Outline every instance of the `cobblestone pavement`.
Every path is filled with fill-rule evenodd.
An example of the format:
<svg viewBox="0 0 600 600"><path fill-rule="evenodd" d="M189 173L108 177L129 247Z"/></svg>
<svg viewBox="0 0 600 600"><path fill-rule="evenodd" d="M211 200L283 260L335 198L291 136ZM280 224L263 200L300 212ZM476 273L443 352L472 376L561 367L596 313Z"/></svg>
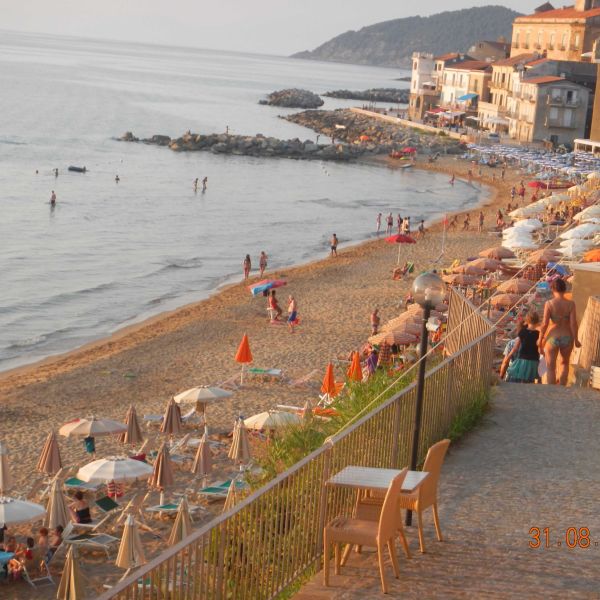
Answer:
<svg viewBox="0 0 600 600"><path fill-rule="evenodd" d="M451 449L443 469L440 491L440 520L445 542L437 543L430 511L425 513L426 554L419 554L415 527L407 528L413 558L409 561L400 553L401 578L396 580L387 560L390 596L382 595L374 553L353 554L339 577L331 573L331 588L323 588L321 571L295 595L295 600L379 598L394 597L427 599L444 598L528 598L600 598L600 393L588 389L512 384L502 384L494 394L491 409L482 425ZM540 528L542 543L538 549L529 548L531 527ZM589 528L591 542L588 548L578 547L576 539L584 546L587 540L580 537L580 528ZM549 531L549 547L546 547L545 528Z"/></svg>

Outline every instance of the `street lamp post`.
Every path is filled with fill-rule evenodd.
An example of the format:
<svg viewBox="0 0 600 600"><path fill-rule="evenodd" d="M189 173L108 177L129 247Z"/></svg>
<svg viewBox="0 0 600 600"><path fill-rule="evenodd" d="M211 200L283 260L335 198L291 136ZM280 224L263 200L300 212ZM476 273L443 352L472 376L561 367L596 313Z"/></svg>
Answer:
<svg viewBox="0 0 600 600"><path fill-rule="evenodd" d="M424 313L420 344L419 365L417 383L417 392L410 464L410 469L414 471L417 467L420 432L426 367L426 359L428 344L428 332L427 325L433 308L437 305L442 303L445 293L445 283L436 273L426 272L417 277L413 283L412 289L414 299L423 309ZM406 517L406 525L410 526L412 522L412 511L408 510Z"/></svg>

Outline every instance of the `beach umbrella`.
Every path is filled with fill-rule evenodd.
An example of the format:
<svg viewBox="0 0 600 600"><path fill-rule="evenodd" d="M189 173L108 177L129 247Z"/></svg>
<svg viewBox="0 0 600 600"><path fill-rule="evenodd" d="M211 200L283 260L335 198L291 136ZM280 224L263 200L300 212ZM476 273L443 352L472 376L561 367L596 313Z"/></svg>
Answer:
<svg viewBox="0 0 600 600"><path fill-rule="evenodd" d="M416 153L417 151L418 150L414 147L406 147L402 149L401 152L409 154Z"/></svg>
<svg viewBox="0 0 600 600"><path fill-rule="evenodd" d="M531 253L527 258L527 262L543 262L545 263L555 261L560 255L559 251L556 249L545 248Z"/></svg>
<svg viewBox="0 0 600 600"><path fill-rule="evenodd" d="M312 403L311 403L310 399L307 399L302 409L301 414L304 421L307 422L311 421L314 415Z"/></svg>
<svg viewBox="0 0 600 600"><path fill-rule="evenodd" d="M589 251L585 253L583 258L583 262L600 262L600 249L595 249Z"/></svg>
<svg viewBox="0 0 600 600"><path fill-rule="evenodd" d="M126 432L127 428L124 424L110 419L98 418L92 416L87 418L75 419L62 426L59 430L59 434L66 437L74 436L85 437L95 437L118 434Z"/></svg>
<svg viewBox="0 0 600 600"><path fill-rule="evenodd" d="M472 266L485 271L494 271L498 269L500 263L498 260L487 258L480 258L471 261L467 263L468 266Z"/></svg>
<svg viewBox="0 0 600 600"><path fill-rule="evenodd" d="M519 294L503 293L496 295L492 296L490 302L491 306L495 307L512 308L515 304L521 300L521 296Z"/></svg>
<svg viewBox="0 0 600 600"><path fill-rule="evenodd" d="M126 413L125 423L127 430L119 435L119 441L122 443L136 445L142 442L144 438L138 421L135 407L131 405Z"/></svg>
<svg viewBox="0 0 600 600"><path fill-rule="evenodd" d="M527 183L527 186L530 187L538 189L540 188L544 188L544 189L548 187L548 183L536 180Z"/></svg>
<svg viewBox="0 0 600 600"><path fill-rule="evenodd" d="M559 237L563 239L583 239L592 237L597 234L600 230L600 226L593 223L584 223L561 234Z"/></svg>
<svg viewBox="0 0 600 600"><path fill-rule="evenodd" d="M54 479L51 486L46 509L46 515L44 521L44 525L50 529L54 529L59 525L64 528L71 521L71 517L62 489L61 485L57 479Z"/></svg>
<svg viewBox="0 0 600 600"><path fill-rule="evenodd" d="M352 355L352 360L350 365L347 371L347 378L351 381L359 382L362 381L363 377L359 354L356 350Z"/></svg>
<svg viewBox="0 0 600 600"><path fill-rule="evenodd" d="M332 363L330 362L327 367L323 381L321 387L321 392L326 395L330 398L334 398L337 394L337 389L334 376L334 368Z"/></svg>
<svg viewBox="0 0 600 600"><path fill-rule="evenodd" d="M174 470L168 449L165 443L162 443L157 455L152 472L148 482L149 487L156 489L162 490L174 484Z"/></svg>
<svg viewBox="0 0 600 600"><path fill-rule="evenodd" d="M522 279L511 279L500 284L497 288L498 291L508 293L519 294L523 294L529 292L532 287L532 282L528 280Z"/></svg>
<svg viewBox="0 0 600 600"><path fill-rule="evenodd" d="M252 362L253 358L250 348L249 342L247 334L244 335L235 356L235 361L241 364L242 366L241 370L240 383L243 383L244 366Z"/></svg>
<svg viewBox="0 0 600 600"><path fill-rule="evenodd" d="M522 218L534 215L540 211L535 207L532 208L530 204L530 206L522 207L516 209L509 213L509 216L516 218Z"/></svg>
<svg viewBox="0 0 600 600"><path fill-rule="evenodd" d="M572 257L584 252L589 249L594 243L590 240L575 239L566 240L561 242L560 253L567 257Z"/></svg>
<svg viewBox="0 0 600 600"><path fill-rule="evenodd" d="M588 218L600 217L600 204L595 204L585 209L574 215L574 220L582 221Z"/></svg>
<svg viewBox="0 0 600 600"><path fill-rule="evenodd" d="M236 463L243 464L249 462L251 457L248 435L243 419L240 417L235 422L233 434L232 444L228 454L228 457Z"/></svg>
<svg viewBox="0 0 600 600"><path fill-rule="evenodd" d="M192 533L192 525L187 498L183 496L180 502L175 520L169 537L167 543L168 546L174 546Z"/></svg>
<svg viewBox="0 0 600 600"><path fill-rule="evenodd" d="M199 386L187 390L179 394L174 397L175 402L179 404L195 404L197 412L202 413L206 419L206 409L208 404L218 402L233 395L231 392L218 387L204 386Z"/></svg>
<svg viewBox="0 0 600 600"><path fill-rule="evenodd" d="M91 462L79 469L77 476L80 480L88 482L103 483L131 481L147 477L153 471L152 466L142 461L120 456L122 457L110 457L96 460Z"/></svg>
<svg viewBox="0 0 600 600"><path fill-rule="evenodd" d="M405 331L393 330L391 331L383 332L375 335L368 338L369 343L376 345L381 345L385 343L389 346L398 345L409 345L414 343L418 340L417 336Z"/></svg>
<svg viewBox="0 0 600 600"><path fill-rule="evenodd" d="M298 414L281 411L267 411L252 416L244 420L244 424L247 429L256 430L276 430L299 425L301 424L302 420Z"/></svg>
<svg viewBox="0 0 600 600"><path fill-rule="evenodd" d="M5 492L11 488L13 484L12 476L10 470L8 457L9 453L7 447L0 441L0 496Z"/></svg>
<svg viewBox="0 0 600 600"><path fill-rule="evenodd" d="M384 340L379 345L378 366L391 366L392 362L391 348L389 343Z"/></svg>
<svg viewBox="0 0 600 600"><path fill-rule="evenodd" d="M212 471L212 454L210 448L208 437L208 428L205 426L204 432L200 440L192 466L191 472L201 477L205 477Z"/></svg>
<svg viewBox="0 0 600 600"><path fill-rule="evenodd" d="M85 595L85 591L83 583L83 579L80 570L77 549L71 545L67 553L60 581L57 592L57 600L82 600Z"/></svg>
<svg viewBox="0 0 600 600"><path fill-rule="evenodd" d="M0 527L12 525L16 525L36 521L44 517L46 513L46 509L41 505L27 501L5 496L0 496Z"/></svg>
<svg viewBox="0 0 600 600"><path fill-rule="evenodd" d="M391 322L385 325L382 329L382 333L386 333L392 331L402 333L406 333L417 336L421 333L422 327L422 318L418 321L414 321L394 322L396 323Z"/></svg>
<svg viewBox="0 0 600 600"><path fill-rule="evenodd" d="M223 512L226 512L231 509L236 505L239 500L240 493L237 487L237 481L234 477L234 479L229 487L223 508Z"/></svg>
<svg viewBox="0 0 600 600"><path fill-rule="evenodd" d="M600 179L600 172L596 171L593 171L587 175L587 179L590 180L596 179Z"/></svg>
<svg viewBox="0 0 600 600"><path fill-rule="evenodd" d="M251 294L256 297L262 294L267 291L281 287L287 285L287 280L275 280L265 279L251 285L248 288Z"/></svg>
<svg viewBox="0 0 600 600"><path fill-rule="evenodd" d="M181 419L181 413L178 403L177 405L172 397L168 402L166 410L160 426L160 432L171 436L181 434L183 430L183 425Z"/></svg>
<svg viewBox="0 0 600 600"><path fill-rule="evenodd" d="M457 286L473 286L479 283L480 280L478 278L471 275L461 274L454 274L442 276L443 281L450 285Z"/></svg>
<svg viewBox="0 0 600 600"><path fill-rule="evenodd" d="M385 238L387 243L393 243L398 244L398 252L397 263L399 264L400 262L401 244L412 244L416 243L416 240L410 236L402 234L396 234L398 235L393 235Z"/></svg>
<svg viewBox="0 0 600 600"><path fill-rule="evenodd" d="M514 224L514 228L523 229L534 230L539 229L543 227L543 223L539 219L533 218L523 219L518 221Z"/></svg>
<svg viewBox="0 0 600 600"><path fill-rule="evenodd" d="M456 273L477 276L483 276L487 274L487 272L485 269L477 267L471 264L467 264L461 265L453 269L453 273Z"/></svg>
<svg viewBox="0 0 600 600"><path fill-rule="evenodd" d="M530 250L538 248L539 244L533 241L533 239L529 238L514 237L503 241L503 245L512 249L517 249Z"/></svg>
<svg viewBox="0 0 600 600"><path fill-rule="evenodd" d="M37 470L42 473L49 475L55 475L62 467L62 462L59 448L56 436L54 432L50 432L47 437L39 459L37 465Z"/></svg>
<svg viewBox="0 0 600 600"><path fill-rule="evenodd" d="M494 260L501 260L504 258L515 258L515 253L508 249L501 246L495 246L482 251L478 254L483 258L490 258Z"/></svg>
<svg viewBox="0 0 600 600"><path fill-rule="evenodd" d="M125 577L131 569L137 568L147 563L137 524L133 515L129 514L126 518L117 556L115 563L116 566L127 570Z"/></svg>
<svg viewBox="0 0 600 600"><path fill-rule="evenodd" d="M563 202L567 202L571 199L566 195L554 195L541 199L539 202L546 206L550 206L555 207L559 205Z"/></svg>

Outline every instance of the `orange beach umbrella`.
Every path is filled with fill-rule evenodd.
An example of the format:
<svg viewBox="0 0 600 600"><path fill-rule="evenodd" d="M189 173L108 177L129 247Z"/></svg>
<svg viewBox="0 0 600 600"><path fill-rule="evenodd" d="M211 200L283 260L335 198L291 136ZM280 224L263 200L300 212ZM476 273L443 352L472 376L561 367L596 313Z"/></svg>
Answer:
<svg viewBox="0 0 600 600"><path fill-rule="evenodd" d="M244 365L253 362L253 357L250 348L249 342L247 334L244 334L243 338L239 346L235 356L235 361L242 364L242 369L241 374L240 383L243 383L243 379Z"/></svg>
<svg viewBox="0 0 600 600"><path fill-rule="evenodd" d="M585 253L583 258L583 262L600 262L600 249L594 249Z"/></svg>
<svg viewBox="0 0 600 600"><path fill-rule="evenodd" d="M321 392L327 395L332 398L336 395L336 388L334 374L334 369L332 363L329 363L327 367L325 375L322 384L321 388Z"/></svg>
<svg viewBox="0 0 600 600"><path fill-rule="evenodd" d="M353 355L351 364L347 372L347 376L349 380L354 381L362 381L363 376L360 361L360 357L359 353L355 351Z"/></svg>

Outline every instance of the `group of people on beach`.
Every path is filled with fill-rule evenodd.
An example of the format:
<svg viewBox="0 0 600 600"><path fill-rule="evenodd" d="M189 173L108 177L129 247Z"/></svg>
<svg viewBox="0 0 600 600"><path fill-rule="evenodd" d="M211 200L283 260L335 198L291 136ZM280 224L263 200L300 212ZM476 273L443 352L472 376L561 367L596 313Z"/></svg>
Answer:
<svg viewBox="0 0 600 600"><path fill-rule="evenodd" d="M402 217L400 213L397 213L396 220L397 234L410 235L411 233L411 216ZM385 223L386 225L385 234L390 237L394 232L394 216L391 211L385 218ZM378 236L381 232L383 215L380 211L376 218L376 232ZM421 219L417 231L418 237L423 238L426 232L424 219Z"/></svg>
<svg viewBox="0 0 600 600"><path fill-rule="evenodd" d="M243 261L243 265L244 281L249 279L252 267L252 263L250 255L247 253ZM262 277L267 267L268 263L268 257L265 251L261 251L259 258L259 268L260 276Z"/></svg>
<svg viewBox="0 0 600 600"><path fill-rule="evenodd" d="M207 189L208 178L206 175L202 180L202 192L204 193ZM193 185L194 192L197 192L200 181L198 177L197 176L194 180Z"/></svg>

